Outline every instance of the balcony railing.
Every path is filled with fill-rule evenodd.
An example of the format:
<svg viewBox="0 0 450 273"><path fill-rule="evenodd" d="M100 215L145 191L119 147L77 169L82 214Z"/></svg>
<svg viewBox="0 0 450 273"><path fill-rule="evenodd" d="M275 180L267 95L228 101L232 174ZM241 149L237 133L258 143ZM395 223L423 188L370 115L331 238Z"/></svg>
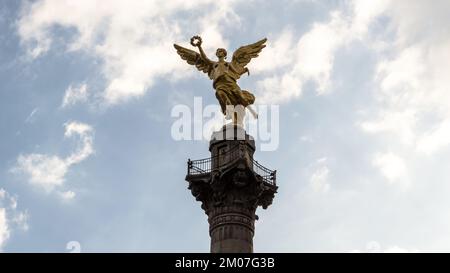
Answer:
<svg viewBox="0 0 450 273"><path fill-rule="evenodd" d="M213 170L218 170L232 164L238 160L241 159L241 155L239 151L239 145L237 145L231 149L227 152L223 154L208 158L201 159L197 160L188 160L188 175L196 175L209 174ZM254 172L259 176L261 176L264 182L272 185L276 185L276 170L273 171L263 166L256 161L251 158L252 167Z"/></svg>
<svg viewBox="0 0 450 273"><path fill-rule="evenodd" d="M252 158L253 166L253 171L257 173L256 174L261 176L264 182L274 185L276 185L276 170L271 170L267 168L260 164Z"/></svg>

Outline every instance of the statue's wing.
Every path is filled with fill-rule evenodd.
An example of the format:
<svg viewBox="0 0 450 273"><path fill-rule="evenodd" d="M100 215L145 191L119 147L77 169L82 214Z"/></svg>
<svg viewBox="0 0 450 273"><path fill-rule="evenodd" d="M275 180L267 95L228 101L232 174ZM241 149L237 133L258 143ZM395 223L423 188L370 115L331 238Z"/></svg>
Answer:
<svg viewBox="0 0 450 273"><path fill-rule="evenodd" d="M184 61L185 59L187 63L195 66L198 70L208 74L210 73L212 66L212 62L207 60L202 59L200 54L194 51L183 47L176 44L174 44L174 46L177 51L177 52Z"/></svg>
<svg viewBox="0 0 450 273"><path fill-rule="evenodd" d="M266 47L265 43L267 40L267 38L265 38L253 44L252 44L240 47L234 52L231 64L236 67L243 68L250 62L252 58L256 58L263 48Z"/></svg>

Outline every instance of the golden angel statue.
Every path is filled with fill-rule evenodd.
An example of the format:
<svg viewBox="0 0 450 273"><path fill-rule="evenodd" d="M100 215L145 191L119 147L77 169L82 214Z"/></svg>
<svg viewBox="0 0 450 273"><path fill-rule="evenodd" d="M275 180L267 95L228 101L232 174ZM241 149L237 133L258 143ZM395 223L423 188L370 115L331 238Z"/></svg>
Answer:
<svg viewBox="0 0 450 273"><path fill-rule="evenodd" d="M252 114L257 118L257 114L253 110L250 105L254 103L255 99L254 95L247 90L243 90L238 86L237 81L241 75L246 73L251 74L246 66L250 62L252 58L256 58L261 51L265 46L266 38L252 44L241 47L234 52L231 62L225 61L227 55L227 51L221 47L216 50L216 55L219 61L212 61L206 55L201 46L202 40L200 36L195 36L191 38L191 45L199 48L199 53L175 44L173 45L182 59L187 61L187 63L195 66L198 70L208 74L209 78L213 81L213 87L216 91L216 97L219 102L223 113L227 119L233 118L235 124L238 118L241 124L243 117L236 117L236 112L231 116L227 106L233 106L233 110L238 106L247 107Z"/></svg>

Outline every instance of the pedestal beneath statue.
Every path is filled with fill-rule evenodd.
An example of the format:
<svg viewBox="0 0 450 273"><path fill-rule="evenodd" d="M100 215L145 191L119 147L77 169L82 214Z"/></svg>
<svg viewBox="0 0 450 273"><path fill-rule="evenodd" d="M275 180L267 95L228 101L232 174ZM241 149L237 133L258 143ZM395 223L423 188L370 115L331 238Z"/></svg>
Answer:
<svg viewBox="0 0 450 273"><path fill-rule="evenodd" d="M211 157L199 160L188 161L188 173L186 177L191 191L196 200L202 202L202 208L208 216L209 230L211 241L211 252L218 253L253 253L253 237L255 232L254 223L257 218L255 213L258 206L266 208L271 204L278 187L276 185L276 171L272 171L261 165L253 159L255 148L255 141L242 127L234 125L228 125L213 134L209 146Z"/></svg>

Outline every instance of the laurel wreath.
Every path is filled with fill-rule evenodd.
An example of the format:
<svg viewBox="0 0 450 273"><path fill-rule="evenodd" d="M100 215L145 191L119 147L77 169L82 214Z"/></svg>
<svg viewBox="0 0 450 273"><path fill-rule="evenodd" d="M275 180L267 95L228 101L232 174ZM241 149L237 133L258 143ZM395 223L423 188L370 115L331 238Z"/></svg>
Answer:
<svg viewBox="0 0 450 273"><path fill-rule="evenodd" d="M202 40L200 36L196 35L197 36L193 36L190 41L191 45L195 47L197 47L201 45L202 44Z"/></svg>

